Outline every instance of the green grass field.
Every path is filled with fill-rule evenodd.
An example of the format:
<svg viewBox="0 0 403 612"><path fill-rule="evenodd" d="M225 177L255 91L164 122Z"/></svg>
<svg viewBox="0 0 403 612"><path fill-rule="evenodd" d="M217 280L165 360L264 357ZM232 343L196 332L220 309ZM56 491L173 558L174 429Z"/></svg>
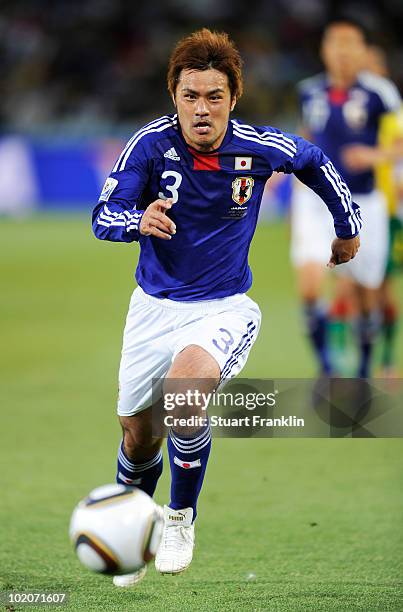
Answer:
<svg viewBox="0 0 403 612"><path fill-rule="evenodd" d="M77 501L93 487L114 480L116 451L120 433L115 415L116 379L123 322L133 284L132 275L138 247L97 242L92 238L86 217L37 217L30 220L4 221L0 224L1 278L1 420L0 589L69 592L69 604L60 609L94 611L181 610L366 611L403 610L403 440L390 439L319 439L215 440L199 507L196 555L191 567L182 577L160 577L151 566L147 577L136 590L116 590L109 578L89 573L78 564L67 537L70 514ZM288 256L287 228L281 225L259 227L251 254L256 283L251 293L263 310L263 328L244 372L247 377L301 377L314 375L314 364L301 332ZM157 502L168 501L168 473L166 469L158 487ZM400 341L399 366L403 367L403 347ZM403 299L403 284L400 278L399 294Z"/></svg>

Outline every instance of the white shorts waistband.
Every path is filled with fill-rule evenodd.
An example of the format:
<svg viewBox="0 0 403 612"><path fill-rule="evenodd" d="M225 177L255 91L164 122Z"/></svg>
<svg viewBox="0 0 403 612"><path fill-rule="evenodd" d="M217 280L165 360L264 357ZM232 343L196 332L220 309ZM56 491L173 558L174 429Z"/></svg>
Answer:
<svg viewBox="0 0 403 612"><path fill-rule="evenodd" d="M221 309L222 307L233 306L239 303L245 299L251 299L245 294L237 294L230 296L211 300L191 301L183 301L181 302L164 298L157 298L145 293L143 289L139 286L133 291L133 296L139 301L145 303L149 303L164 309L181 311L186 310L194 312L196 311L203 312L213 312Z"/></svg>

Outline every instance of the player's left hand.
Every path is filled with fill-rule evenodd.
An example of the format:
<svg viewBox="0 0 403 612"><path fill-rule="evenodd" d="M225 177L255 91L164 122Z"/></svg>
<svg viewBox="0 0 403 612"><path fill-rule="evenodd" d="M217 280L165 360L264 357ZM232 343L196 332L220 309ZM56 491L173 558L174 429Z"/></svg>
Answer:
<svg viewBox="0 0 403 612"><path fill-rule="evenodd" d="M327 265L329 268L333 268L337 265L347 262L354 258L358 250L360 245L360 240L358 235L354 237L349 239L345 239L337 238L333 240L331 248L332 252L330 259Z"/></svg>
<svg viewBox="0 0 403 612"><path fill-rule="evenodd" d="M342 152L342 159L347 168L352 172L360 172L372 169L375 166L382 161L379 149L376 147L364 145L351 145L344 148Z"/></svg>

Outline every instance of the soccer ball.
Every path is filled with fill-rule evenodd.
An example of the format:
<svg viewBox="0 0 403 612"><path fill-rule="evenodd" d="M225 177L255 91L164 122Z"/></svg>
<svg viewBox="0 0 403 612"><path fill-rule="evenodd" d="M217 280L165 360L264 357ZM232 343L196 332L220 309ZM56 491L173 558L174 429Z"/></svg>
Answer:
<svg viewBox="0 0 403 612"><path fill-rule="evenodd" d="M71 519L69 533L79 559L83 565L96 572L115 575L135 572L155 557L161 537L163 524L163 510L142 490L118 484L111 484L96 488L84 499L80 501L74 510Z"/></svg>

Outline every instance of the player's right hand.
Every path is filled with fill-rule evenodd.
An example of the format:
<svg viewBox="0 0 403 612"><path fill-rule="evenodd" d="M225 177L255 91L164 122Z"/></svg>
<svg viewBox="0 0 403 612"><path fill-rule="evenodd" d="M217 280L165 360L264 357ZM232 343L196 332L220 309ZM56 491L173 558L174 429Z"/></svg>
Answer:
<svg viewBox="0 0 403 612"><path fill-rule="evenodd" d="M176 228L175 224L165 213L173 206L173 200L169 198L165 200L158 199L151 203L147 208L143 214L139 229L140 234L147 236L154 236L166 240L170 240L172 236L176 233Z"/></svg>

